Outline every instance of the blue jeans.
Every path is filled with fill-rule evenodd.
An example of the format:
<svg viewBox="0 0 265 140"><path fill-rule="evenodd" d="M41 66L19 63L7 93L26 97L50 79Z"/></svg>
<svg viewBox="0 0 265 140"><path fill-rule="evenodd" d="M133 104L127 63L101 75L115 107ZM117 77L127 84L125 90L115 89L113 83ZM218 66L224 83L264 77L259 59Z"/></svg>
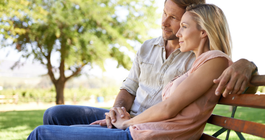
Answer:
<svg viewBox="0 0 265 140"><path fill-rule="evenodd" d="M58 106L54 106L46 110L43 117L43 124L46 125L68 125L85 124L89 124L97 120L100 120L105 119L105 112L109 112L109 110L105 109L98 108L86 106L66 105L56 105Z"/></svg>
<svg viewBox="0 0 265 140"><path fill-rule="evenodd" d="M43 121L43 125L36 128L32 131L27 140L35 140L39 139L48 140L90 140L132 140L129 129L124 130L118 129L109 129L105 127L102 127L98 125L88 125L96 120L100 120L105 118L105 112L108 112L109 110L104 109L85 106L63 105L57 105L46 110L44 114Z"/></svg>

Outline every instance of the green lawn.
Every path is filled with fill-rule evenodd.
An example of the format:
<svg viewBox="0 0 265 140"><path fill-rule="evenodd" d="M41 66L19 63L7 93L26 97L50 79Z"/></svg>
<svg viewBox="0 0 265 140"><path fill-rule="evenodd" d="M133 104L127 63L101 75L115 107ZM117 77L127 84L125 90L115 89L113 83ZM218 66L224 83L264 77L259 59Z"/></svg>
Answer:
<svg viewBox="0 0 265 140"><path fill-rule="evenodd" d="M31 110L29 111L16 111L0 112L0 140L25 140L32 130L39 125L43 124L42 123L42 118L45 110Z"/></svg>
<svg viewBox="0 0 265 140"><path fill-rule="evenodd" d="M37 126L42 124L42 117L45 110L32 110L28 111L16 111L0 112L0 140L25 140L32 130ZM265 111L260 109L246 108L238 108L236 114L235 118L243 119L258 122L265 124ZM229 111L229 107L219 105L215 108L214 113L217 114L226 116L230 116L231 112ZM213 134L215 131L219 129L219 128L212 125L207 125L205 129L205 133L209 134ZM264 139L252 136L245 134L243 134L247 140L264 140ZM230 138L232 140L238 140L238 139L235 133L231 131ZM224 134L220 136L220 139L225 139L225 134Z"/></svg>

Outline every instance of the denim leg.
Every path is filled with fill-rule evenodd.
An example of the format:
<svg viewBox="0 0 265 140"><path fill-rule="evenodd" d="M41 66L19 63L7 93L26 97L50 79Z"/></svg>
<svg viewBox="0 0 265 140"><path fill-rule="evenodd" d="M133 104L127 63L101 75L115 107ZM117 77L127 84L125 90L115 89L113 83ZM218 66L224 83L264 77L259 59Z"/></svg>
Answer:
<svg viewBox="0 0 265 140"><path fill-rule="evenodd" d="M89 124L97 120L100 120L105 118L105 112L107 112L110 110L98 108L86 106L68 105L58 105L47 109L44 114L43 119L43 124L46 125L66 125L85 124Z"/></svg>
<svg viewBox="0 0 265 140"><path fill-rule="evenodd" d="M105 127L98 126L91 125L93 126L81 127L74 126L74 127L69 126L51 125L43 125L36 128L35 128L29 136L27 140L132 140L129 129L124 130L118 129L109 129Z"/></svg>

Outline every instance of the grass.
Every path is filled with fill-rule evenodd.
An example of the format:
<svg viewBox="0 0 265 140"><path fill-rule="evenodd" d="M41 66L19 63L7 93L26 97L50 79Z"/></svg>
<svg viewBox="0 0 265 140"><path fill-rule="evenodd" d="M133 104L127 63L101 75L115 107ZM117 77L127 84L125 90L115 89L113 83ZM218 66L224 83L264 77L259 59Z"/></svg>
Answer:
<svg viewBox="0 0 265 140"><path fill-rule="evenodd" d="M43 124L42 123L42 118L45 111L46 110L32 110L28 111L14 111L0 112L0 140L25 140L33 129L39 125Z"/></svg>
<svg viewBox="0 0 265 140"><path fill-rule="evenodd" d="M0 112L0 140L25 140L33 129L39 125L42 125L42 117L45 111L46 110L30 110L28 111L14 111ZM253 121L256 122L265 124L265 111L261 109L245 108L238 108L235 117L240 119ZM217 105L214 111L214 114L217 114L225 116L230 116L231 112L229 111L229 107L221 105ZM212 134L221 128L211 125L207 124L205 129L205 133L210 134ZM257 137L245 134L243 134L246 139L249 140L264 140L264 139ZM239 139L233 131L230 133L230 137L229 140L237 140ZM225 133L218 137L221 139L225 139Z"/></svg>

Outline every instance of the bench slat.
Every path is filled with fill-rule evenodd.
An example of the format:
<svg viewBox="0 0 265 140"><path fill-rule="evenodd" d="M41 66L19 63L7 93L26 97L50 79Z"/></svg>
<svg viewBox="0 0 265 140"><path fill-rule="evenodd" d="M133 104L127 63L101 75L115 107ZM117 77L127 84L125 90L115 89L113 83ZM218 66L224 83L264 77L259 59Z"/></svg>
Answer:
<svg viewBox="0 0 265 140"><path fill-rule="evenodd" d="M203 133L200 139L201 140L221 140L217 138L207 134Z"/></svg>
<svg viewBox="0 0 265 140"><path fill-rule="evenodd" d="M203 133L200 139L201 140L221 140L210 135Z"/></svg>
<svg viewBox="0 0 265 140"><path fill-rule="evenodd" d="M258 86L265 86L265 75L254 75L251 80L249 86L249 87L244 93L246 94L234 95L236 94L229 95L225 98L221 97L218 103L219 104L236 106L249 107L260 108L265 109L265 95L259 95L255 94L257 90ZM209 118L207 122L211 124L223 127L222 129L228 129L236 131L236 132L241 134L241 132L249 134L260 137L265 138L265 124L248 121L243 120L235 119L232 117L228 117L220 116L212 114L210 118ZM210 137L213 137L206 134L203 134L200 140L213 140L215 139Z"/></svg>
<svg viewBox="0 0 265 140"><path fill-rule="evenodd" d="M210 118L209 118L207 122L212 124L216 125L232 130L239 132L241 132L257 136L264 138L265 138L265 125L263 124L253 122L249 121L246 121L237 119L226 117L221 116L212 114Z"/></svg>
<svg viewBox="0 0 265 140"><path fill-rule="evenodd" d="M257 86L264 86L265 84L265 75L253 75L253 77L251 79L250 84Z"/></svg>
<svg viewBox="0 0 265 140"><path fill-rule="evenodd" d="M219 104L229 105L238 106L252 107L259 108L265 108L265 95L248 94L243 94L239 95L235 94L231 94L226 97L221 97L221 98L218 103Z"/></svg>

